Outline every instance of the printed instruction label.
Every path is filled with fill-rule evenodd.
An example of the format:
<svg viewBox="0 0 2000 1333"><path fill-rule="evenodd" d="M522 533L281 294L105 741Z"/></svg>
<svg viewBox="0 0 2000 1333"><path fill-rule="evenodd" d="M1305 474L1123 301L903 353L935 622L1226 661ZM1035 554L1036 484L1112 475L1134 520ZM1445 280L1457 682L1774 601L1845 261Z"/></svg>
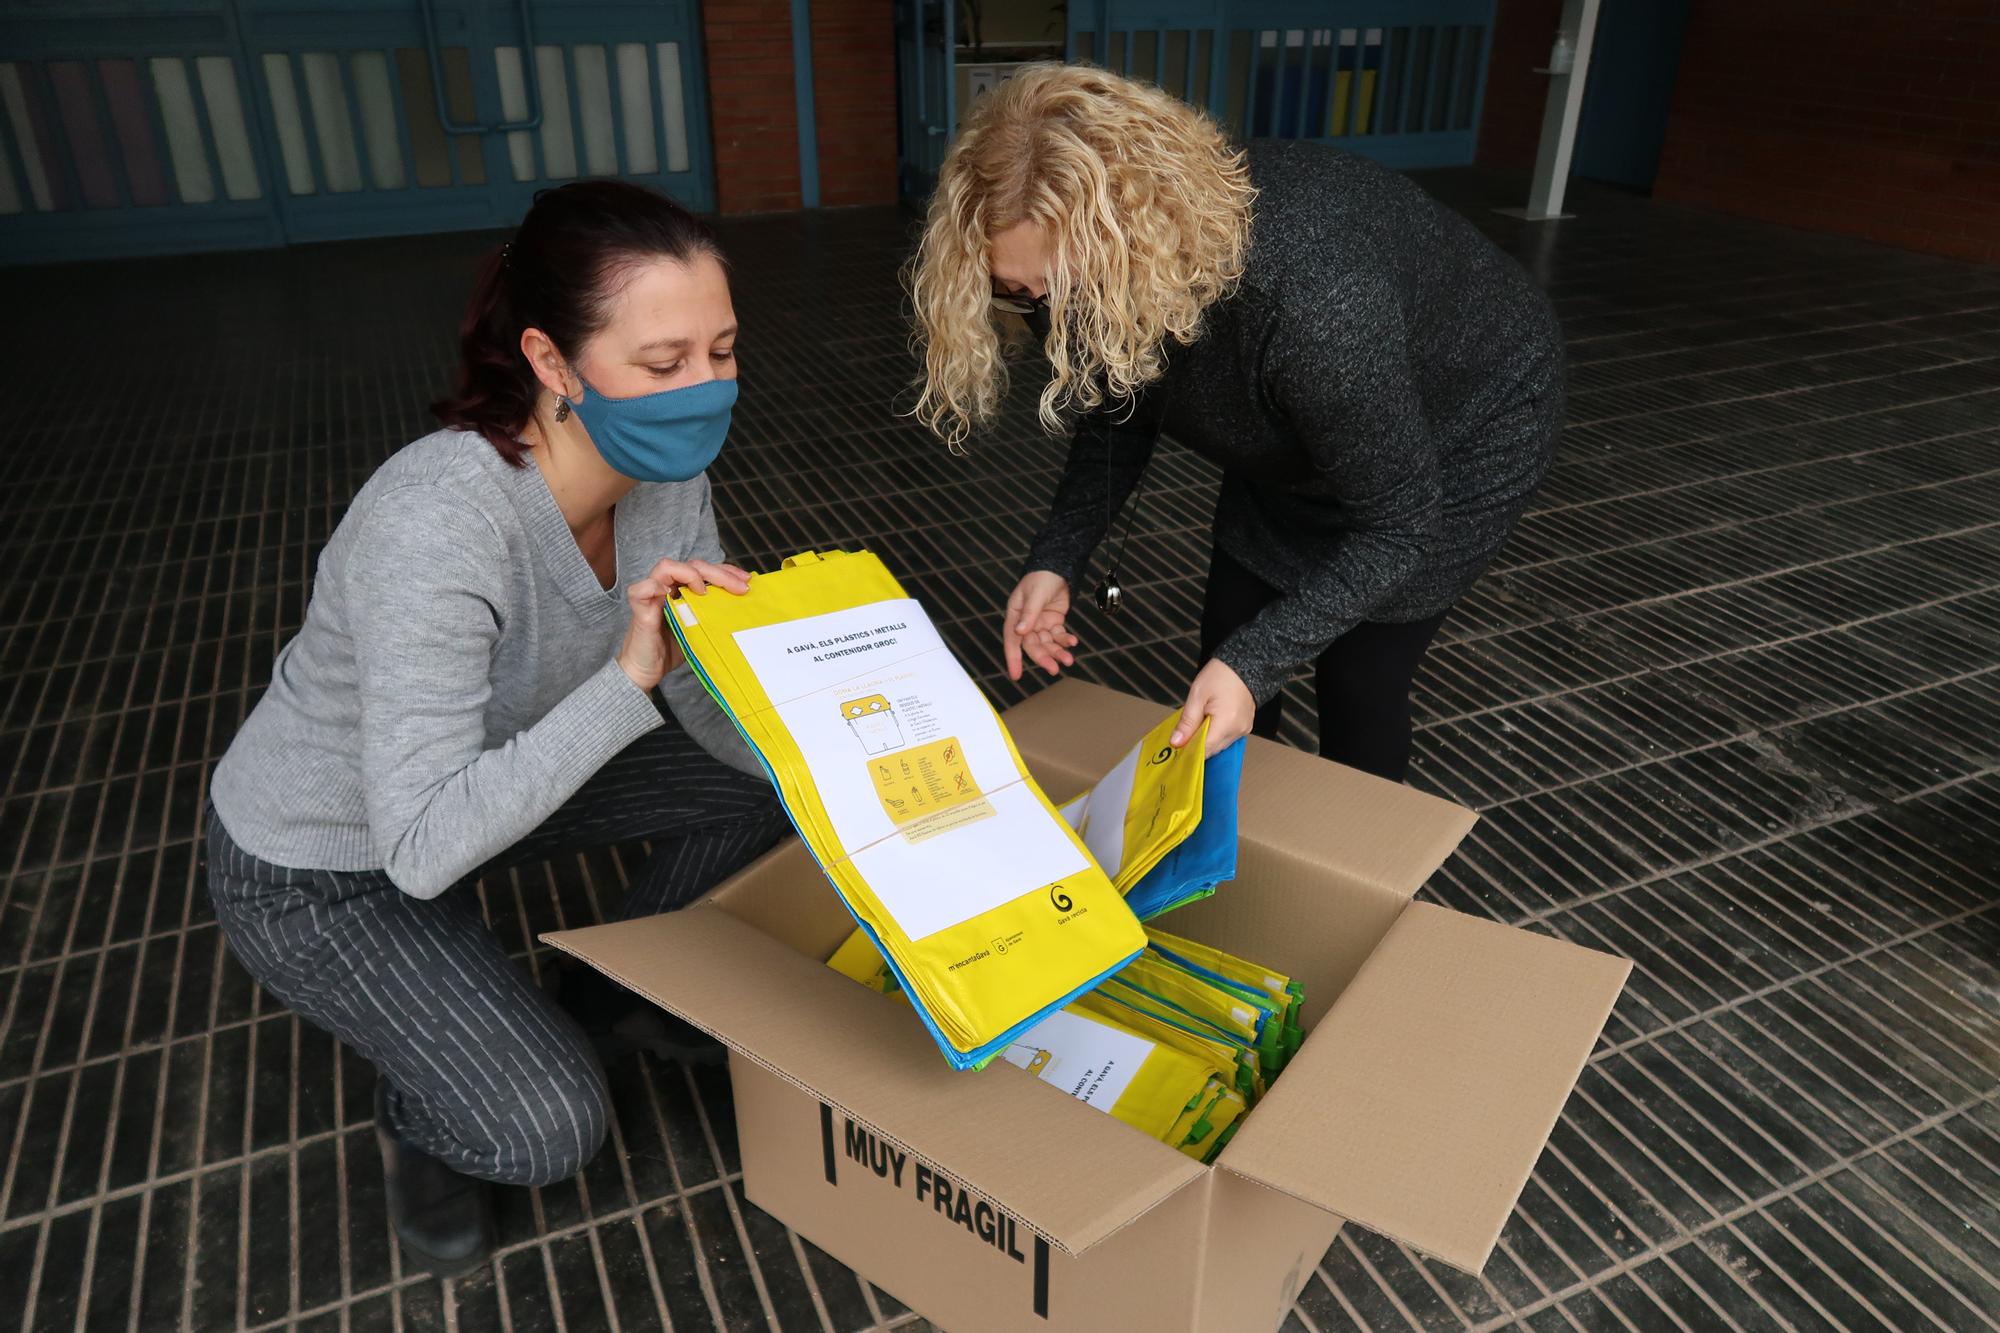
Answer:
<svg viewBox="0 0 2000 1333"><path fill-rule="evenodd" d="M1128 1087L1154 1046L1148 1040L1076 1014L1059 1010L1022 1035L1001 1057L1097 1109L1108 1113Z"/></svg>
<svg viewBox="0 0 2000 1333"><path fill-rule="evenodd" d="M804 759L839 846L912 941L948 928L1085 869L1087 861L1027 787L990 705L944 644L923 608L912 599L896 599L736 632L734 640Z"/></svg>
<svg viewBox="0 0 2000 1333"><path fill-rule="evenodd" d="M984 801L964 759L963 748L955 736L892 754L880 754L869 762L869 772L881 803L906 840L914 842L995 815L991 804Z"/></svg>

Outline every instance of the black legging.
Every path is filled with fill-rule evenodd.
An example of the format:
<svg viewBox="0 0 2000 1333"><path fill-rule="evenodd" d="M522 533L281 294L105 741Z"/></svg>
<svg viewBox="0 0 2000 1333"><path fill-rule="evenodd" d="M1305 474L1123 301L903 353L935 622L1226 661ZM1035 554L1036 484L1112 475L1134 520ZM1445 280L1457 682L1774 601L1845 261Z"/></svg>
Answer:
<svg viewBox="0 0 2000 1333"><path fill-rule="evenodd" d="M1407 623L1362 622L1333 642L1314 663L1320 732L1320 753L1327 758L1399 782L1408 770L1412 735L1410 694L1413 676L1448 611L1425 620ZM1200 651L1204 664L1227 636L1281 594L1217 548L1212 555L1201 620ZM1255 713L1254 734L1275 738L1280 726L1282 698L1275 696Z"/></svg>

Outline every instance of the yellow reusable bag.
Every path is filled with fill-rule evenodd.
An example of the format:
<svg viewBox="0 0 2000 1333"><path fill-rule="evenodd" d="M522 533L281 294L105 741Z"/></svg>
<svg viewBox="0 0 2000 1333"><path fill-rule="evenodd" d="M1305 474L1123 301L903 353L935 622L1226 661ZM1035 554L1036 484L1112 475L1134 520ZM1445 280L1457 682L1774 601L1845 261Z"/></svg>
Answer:
<svg viewBox="0 0 2000 1333"><path fill-rule="evenodd" d="M1153 947L1119 973L1121 980L1159 995L1202 1016L1233 1032L1247 1023L1267 1073L1275 1076L1288 1058L1284 1038L1287 1005L1284 1000L1275 1000L1260 988L1234 982L1202 969L1189 968Z"/></svg>
<svg viewBox="0 0 2000 1333"><path fill-rule="evenodd" d="M1145 939L1136 919L1080 839L1033 781L999 718L922 610L870 552L792 556L779 571L753 576L748 594L675 598L667 618L691 665L764 763L806 844L955 1068L983 1065L1034 1022L1140 953Z"/></svg>
<svg viewBox="0 0 2000 1333"><path fill-rule="evenodd" d="M1073 1005L1050 1015L1014 1040L1002 1057L1074 1097L1176 1148L1187 1135L1181 1124L1188 1104L1217 1082L1219 1074L1213 1066L1178 1049L1151 1040L1122 1025Z"/></svg>
<svg viewBox="0 0 2000 1333"><path fill-rule="evenodd" d="M1002 1058L1188 1155L1202 1155L1191 1143L1218 1146L1197 1127L1203 1121L1213 1122L1227 1070L1236 1070L1238 1087L1229 1090L1238 1108L1247 1107L1262 1090L1255 1051L1196 1035L1123 1003L1090 991L1022 1033L1001 1052ZM857 928L826 963L829 967L873 989L890 994L901 993L888 966L865 933ZM1233 1112L1220 1121L1225 1128Z"/></svg>
<svg viewBox="0 0 2000 1333"><path fill-rule="evenodd" d="M1155 956L1143 955L1118 973L1116 980L1216 1026L1236 1041L1253 1046L1261 1046L1266 1025L1280 1009L1260 997L1255 999L1174 967Z"/></svg>
<svg viewBox="0 0 2000 1333"><path fill-rule="evenodd" d="M1238 1065L1247 1048L1232 1045L1216 1036L1204 1035L1172 1024L1154 1014L1105 995L1101 989L1079 997L1070 1008L1087 1011L1156 1041L1175 1046L1219 1069L1228 1070Z"/></svg>
<svg viewBox="0 0 2000 1333"><path fill-rule="evenodd" d="M887 994L901 993L901 989L887 963L865 930L858 926L827 962L830 968L877 991Z"/></svg>
<svg viewBox="0 0 2000 1333"><path fill-rule="evenodd" d="M1220 983L1262 994L1282 1011L1282 1027L1279 1037L1281 1064L1303 1044L1299 1016L1304 994L1303 986L1290 978L1215 948L1147 926L1149 952L1180 968Z"/></svg>
<svg viewBox="0 0 2000 1333"><path fill-rule="evenodd" d="M1176 1047L1222 1070L1235 1072L1235 1086L1253 1101L1266 1089L1258 1053L1254 1047L1230 1043L1205 1024L1201 1032L1185 1022L1172 1021L1164 1012L1138 1007L1124 999L1107 995L1105 986L1078 998L1070 1007L1095 1013L1161 1043Z"/></svg>
<svg viewBox="0 0 2000 1333"><path fill-rule="evenodd" d="M1168 742L1181 717L1178 710L1169 712L1089 791L1062 806L1061 814L1074 826L1121 894L1126 894L1200 823L1203 808L1204 756L1209 720L1204 717L1195 736L1179 749Z"/></svg>
<svg viewBox="0 0 2000 1333"><path fill-rule="evenodd" d="M1172 934L1148 924L1145 928L1152 950L1193 969L1205 970L1225 979L1260 990L1276 1004L1289 1005L1291 997L1291 983L1289 978L1205 944Z"/></svg>

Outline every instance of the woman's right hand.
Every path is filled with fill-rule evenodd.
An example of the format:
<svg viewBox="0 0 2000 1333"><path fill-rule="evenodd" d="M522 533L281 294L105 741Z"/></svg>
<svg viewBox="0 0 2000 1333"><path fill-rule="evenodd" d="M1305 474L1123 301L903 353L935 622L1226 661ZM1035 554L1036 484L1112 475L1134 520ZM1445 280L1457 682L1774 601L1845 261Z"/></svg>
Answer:
<svg viewBox="0 0 2000 1333"><path fill-rule="evenodd" d="M1006 664L1010 679L1021 679L1024 655L1052 676L1074 664L1073 650L1079 639L1067 629L1066 621L1071 600L1069 583L1061 575L1046 570L1031 572L1022 579L1008 600L1003 625L1003 640Z"/></svg>
<svg viewBox="0 0 2000 1333"><path fill-rule="evenodd" d="M664 604L677 587L702 596L711 584L738 595L748 592L750 574L736 566L699 560L689 561L661 560L644 580L628 587L627 594L632 613L625 640L615 660L639 689L650 692L677 663L678 649L664 622Z"/></svg>

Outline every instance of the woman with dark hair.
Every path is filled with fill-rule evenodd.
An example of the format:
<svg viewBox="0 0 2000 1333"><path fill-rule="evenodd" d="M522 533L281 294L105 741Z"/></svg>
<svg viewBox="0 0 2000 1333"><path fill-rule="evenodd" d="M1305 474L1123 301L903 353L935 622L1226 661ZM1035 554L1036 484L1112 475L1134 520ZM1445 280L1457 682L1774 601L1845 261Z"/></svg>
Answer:
<svg viewBox="0 0 2000 1333"><path fill-rule="evenodd" d="M718 1054L713 1044L588 972L571 973L561 1009L507 957L465 885L487 869L592 845L645 838L656 849L628 890L627 918L679 907L777 841L785 820L753 756L670 647L662 607L671 592L742 594L749 576L723 561L705 470L722 446L736 394L736 323L719 247L707 226L664 197L619 181L588 181L541 193L512 240L485 260L463 325L457 386L434 410L446 427L397 452L360 490L322 553L303 627L275 660L272 682L214 772L207 815L208 881L217 916L235 955L268 992L376 1064L375 1110L392 1221L405 1246L432 1272L458 1273L483 1263L493 1242L488 1181L533 1186L574 1175L602 1144L609 1116L600 1052L636 1044L684 1058Z"/></svg>

